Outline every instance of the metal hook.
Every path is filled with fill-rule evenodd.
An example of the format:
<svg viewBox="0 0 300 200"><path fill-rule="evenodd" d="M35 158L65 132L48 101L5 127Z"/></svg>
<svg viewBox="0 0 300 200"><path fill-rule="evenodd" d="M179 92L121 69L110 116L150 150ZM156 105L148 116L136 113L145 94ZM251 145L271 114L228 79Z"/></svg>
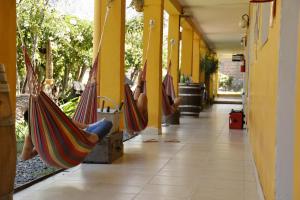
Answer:
<svg viewBox="0 0 300 200"><path fill-rule="evenodd" d="M149 23L151 29L154 28L155 22L152 18L151 20L150 18Z"/></svg>
<svg viewBox="0 0 300 200"><path fill-rule="evenodd" d="M170 39L170 43L172 47L173 46L175 45L175 39L171 38L173 39Z"/></svg>
<svg viewBox="0 0 300 200"><path fill-rule="evenodd" d="M110 8L111 8L112 2L115 0L107 0L107 7Z"/></svg>

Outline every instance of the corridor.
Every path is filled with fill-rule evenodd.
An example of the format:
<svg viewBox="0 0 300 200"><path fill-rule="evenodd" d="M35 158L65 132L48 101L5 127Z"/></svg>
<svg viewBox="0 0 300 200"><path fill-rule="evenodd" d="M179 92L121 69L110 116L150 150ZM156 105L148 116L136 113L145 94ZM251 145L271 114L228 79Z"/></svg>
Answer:
<svg viewBox="0 0 300 200"><path fill-rule="evenodd" d="M35 185L24 191L15 194L15 200L50 200L54 199L89 200L127 200L131 199L140 200L237 200L259 200L254 168L250 153L246 131L228 131L228 114L231 108L240 108L235 105L214 105L211 110L201 113L200 118L182 118L181 125L164 128L162 136L158 136L148 131L124 144L126 154L112 165L100 165L84 164L66 171Z"/></svg>

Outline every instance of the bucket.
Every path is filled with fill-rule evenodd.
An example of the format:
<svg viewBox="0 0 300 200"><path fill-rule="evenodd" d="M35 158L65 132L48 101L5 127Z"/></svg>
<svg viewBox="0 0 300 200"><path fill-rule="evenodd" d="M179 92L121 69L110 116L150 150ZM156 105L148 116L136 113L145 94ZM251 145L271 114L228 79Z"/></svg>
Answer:
<svg viewBox="0 0 300 200"><path fill-rule="evenodd" d="M98 100L100 101L102 100L106 101L110 103L110 105L114 105L112 106L114 107L109 109L111 110L107 111L107 108L104 108L102 111L102 108L98 108L97 111L97 120L100 120L105 119L111 121L113 124L113 126L110 132L111 133L117 132L119 131L120 119L120 114L121 114L117 104L111 99L107 97L102 96L98 96Z"/></svg>

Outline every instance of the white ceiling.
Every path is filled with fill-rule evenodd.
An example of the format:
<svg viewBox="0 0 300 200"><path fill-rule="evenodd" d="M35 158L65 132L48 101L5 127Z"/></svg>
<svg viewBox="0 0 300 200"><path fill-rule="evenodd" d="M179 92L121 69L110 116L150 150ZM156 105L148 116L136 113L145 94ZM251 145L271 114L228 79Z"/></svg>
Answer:
<svg viewBox="0 0 300 200"><path fill-rule="evenodd" d="M249 0L178 0L184 8L184 14L192 16L192 19L201 32L202 32L210 47L215 50L219 53L224 52L228 53L231 52L233 53L241 51L242 49L240 41L244 32L238 25L242 15L248 13Z"/></svg>

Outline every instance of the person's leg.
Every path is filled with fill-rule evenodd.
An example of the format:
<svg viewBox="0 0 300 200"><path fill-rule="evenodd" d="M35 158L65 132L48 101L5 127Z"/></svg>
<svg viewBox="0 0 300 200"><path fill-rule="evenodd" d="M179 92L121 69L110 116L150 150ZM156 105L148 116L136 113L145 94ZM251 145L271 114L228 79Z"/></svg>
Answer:
<svg viewBox="0 0 300 200"><path fill-rule="evenodd" d="M134 93L134 100L138 100L139 97L141 93L142 89L140 85L138 85L135 90Z"/></svg>
<svg viewBox="0 0 300 200"><path fill-rule="evenodd" d="M101 119L103 120L100 120L94 123L86 125L86 126L85 130L89 132L94 132L95 129L100 125L101 125L101 123L106 119Z"/></svg>
<svg viewBox="0 0 300 200"><path fill-rule="evenodd" d="M93 124L92 125L85 129L85 131L91 133L91 134L95 134L97 135L99 140L100 140L106 136L110 131L113 125L111 121L106 120L102 120L98 122Z"/></svg>
<svg viewBox="0 0 300 200"><path fill-rule="evenodd" d="M29 134L25 136L23 148L21 155L21 159L23 160L27 160L32 158L37 155L37 151L34 148L34 146L31 139L31 137Z"/></svg>
<svg viewBox="0 0 300 200"><path fill-rule="evenodd" d="M181 97L176 97L174 101L173 107L174 106L175 108L179 108L178 107L181 103Z"/></svg>
<svg viewBox="0 0 300 200"><path fill-rule="evenodd" d="M134 99L137 101L140 95L143 91L143 88L144 84L142 78L142 71L140 71L138 77L137 87L136 88L134 92Z"/></svg>
<svg viewBox="0 0 300 200"><path fill-rule="evenodd" d="M137 101L137 106L139 110L143 115L147 115L147 96L143 93L141 94L140 95Z"/></svg>

